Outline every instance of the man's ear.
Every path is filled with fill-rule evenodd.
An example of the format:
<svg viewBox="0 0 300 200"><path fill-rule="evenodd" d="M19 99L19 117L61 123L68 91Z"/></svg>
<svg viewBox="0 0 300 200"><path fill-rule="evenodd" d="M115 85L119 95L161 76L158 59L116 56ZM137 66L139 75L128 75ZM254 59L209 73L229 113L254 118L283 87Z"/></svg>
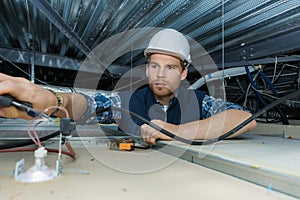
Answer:
<svg viewBox="0 0 300 200"><path fill-rule="evenodd" d="M186 68L182 71L181 76L181 80L185 80L187 76L188 72L188 67L184 67Z"/></svg>

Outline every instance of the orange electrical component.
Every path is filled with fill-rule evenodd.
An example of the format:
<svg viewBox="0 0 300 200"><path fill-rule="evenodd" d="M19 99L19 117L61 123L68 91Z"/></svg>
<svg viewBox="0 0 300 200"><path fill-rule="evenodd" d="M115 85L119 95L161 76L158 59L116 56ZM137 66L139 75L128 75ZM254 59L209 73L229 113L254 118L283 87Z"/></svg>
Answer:
<svg viewBox="0 0 300 200"><path fill-rule="evenodd" d="M111 139L108 143L108 149L111 150L124 150L129 151L134 149L135 145L135 143L133 139L129 138L114 138L116 139Z"/></svg>
<svg viewBox="0 0 300 200"><path fill-rule="evenodd" d="M119 145L119 149L122 150L133 150L134 146L134 143L120 143Z"/></svg>

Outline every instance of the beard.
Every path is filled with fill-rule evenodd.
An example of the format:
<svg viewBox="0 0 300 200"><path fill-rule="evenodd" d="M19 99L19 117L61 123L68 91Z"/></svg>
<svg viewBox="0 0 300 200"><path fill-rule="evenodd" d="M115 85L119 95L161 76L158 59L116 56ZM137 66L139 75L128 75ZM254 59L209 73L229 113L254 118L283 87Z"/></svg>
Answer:
<svg viewBox="0 0 300 200"><path fill-rule="evenodd" d="M174 92L169 88L164 86L159 86L155 84L150 84L150 87L152 91L156 97L157 99L166 98L170 98L174 96Z"/></svg>

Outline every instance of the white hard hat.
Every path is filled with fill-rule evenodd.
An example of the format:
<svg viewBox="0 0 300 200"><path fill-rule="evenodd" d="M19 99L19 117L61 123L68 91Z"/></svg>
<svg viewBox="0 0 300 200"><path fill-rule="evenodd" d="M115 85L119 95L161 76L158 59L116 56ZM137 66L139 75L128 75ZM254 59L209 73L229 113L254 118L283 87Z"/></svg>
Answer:
<svg viewBox="0 0 300 200"><path fill-rule="evenodd" d="M144 52L145 56L146 56L152 53L160 53L175 56L188 63L187 64L187 65L191 63L190 48L188 41L185 36L181 33L173 29L165 29L156 33L151 39L147 47Z"/></svg>

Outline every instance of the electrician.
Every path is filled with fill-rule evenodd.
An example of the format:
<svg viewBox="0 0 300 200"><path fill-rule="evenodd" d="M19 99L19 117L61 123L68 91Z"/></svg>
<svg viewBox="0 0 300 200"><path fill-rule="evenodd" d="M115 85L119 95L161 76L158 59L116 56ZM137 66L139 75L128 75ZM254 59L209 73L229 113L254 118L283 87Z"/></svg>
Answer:
<svg viewBox="0 0 300 200"><path fill-rule="evenodd" d="M239 105L212 97L199 90L190 90L181 86L182 81L186 79L188 72L188 66L192 62L190 54L190 47L188 41L184 35L173 29L165 29L158 32L153 36L144 52L147 59L146 70L146 75L148 79L148 84L132 92L121 92L113 96L108 96L100 92L90 95L79 93L54 92L40 87L23 78L9 76L4 74L0 74L0 94L9 94L19 101L30 102L35 110L42 111L51 106L62 106L66 108L71 116L78 124L95 122L104 123L111 123L116 122L123 131L136 135L140 135L147 143L154 145L157 139L166 140L172 139L151 127L123 112L114 111L113 107L120 107L128 109L133 112L176 135L180 136L187 139L209 139L218 137L232 129L252 115L246 111ZM7 108L0 107L0 116L8 118L16 118L31 119L26 113L12 106ZM257 126L254 120L229 137L233 137L245 132L252 130ZM59 110L53 114L59 117L64 117L64 113ZM91 114L96 112L99 113L93 118ZM111 108L111 109L101 113L101 110Z"/></svg>

